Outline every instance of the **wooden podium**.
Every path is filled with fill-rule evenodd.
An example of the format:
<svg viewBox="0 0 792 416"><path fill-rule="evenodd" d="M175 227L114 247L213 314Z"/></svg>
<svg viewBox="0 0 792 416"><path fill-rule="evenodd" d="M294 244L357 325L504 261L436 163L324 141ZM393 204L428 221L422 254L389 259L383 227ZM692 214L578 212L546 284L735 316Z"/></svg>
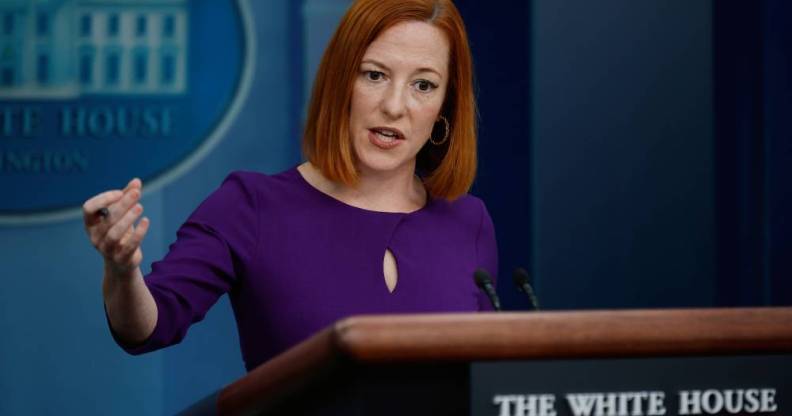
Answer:
<svg viewBox="0 0 792 416"><path fill-rule="evenodd" d="M352 317L338 322L257 368L219 392L216 399L217 413L224 415L273 414L282 415L470 415L471 363L652 357L689 357L767 354L789 356L792 351L792 308L741 308L737 309L695 309L406 315Z"/></svg>

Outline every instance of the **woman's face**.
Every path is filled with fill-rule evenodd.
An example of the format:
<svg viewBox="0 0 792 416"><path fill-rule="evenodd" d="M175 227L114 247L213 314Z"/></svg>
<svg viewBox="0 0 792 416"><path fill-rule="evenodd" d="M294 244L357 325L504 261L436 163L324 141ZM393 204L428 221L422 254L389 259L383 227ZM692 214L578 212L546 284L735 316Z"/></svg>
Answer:
<svg viewBox="0 0 792 416"><path fill-rule="evenodd" d="M353 89L350 114L350 133L359 168L362 173L388 172L403 169L414 169L416 155L429 138L444 101L448 79L449 44L443 32L431 25L423 22L413 21L398 24L385 31L370 44L363 57Z"/></svg>

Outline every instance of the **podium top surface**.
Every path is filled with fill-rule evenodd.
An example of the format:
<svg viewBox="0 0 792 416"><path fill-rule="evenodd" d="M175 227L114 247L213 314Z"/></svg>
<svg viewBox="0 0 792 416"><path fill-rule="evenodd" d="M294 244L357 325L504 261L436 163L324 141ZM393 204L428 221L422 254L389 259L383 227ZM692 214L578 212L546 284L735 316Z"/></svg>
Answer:
<svg viewBox="0 0 792 416"><path fill-rule="evenodd" d="M730 354L768 352L792 352L792 308L738 308L734 309L691 309L541 312L537 313L501 313L398 315L353 317L340 321L320 336L327 337L339 354L361 362L426 361L448 360L455 361L533 359L547 358L650 356Z"/></svg>
<svg viewBox="0 0 792 416"><path fill-rule="evenodd" d="M792 353L792 307L769 308L619 310L500 313L496 312L474 313L359 316L341 320L260 366L222 391L219 400L220 409L239 409L238 403L248 403L291 385L301 385L334 369L350 365L373 365L407 363L422 364L482 361L624 357L690 356Z"/></svg>

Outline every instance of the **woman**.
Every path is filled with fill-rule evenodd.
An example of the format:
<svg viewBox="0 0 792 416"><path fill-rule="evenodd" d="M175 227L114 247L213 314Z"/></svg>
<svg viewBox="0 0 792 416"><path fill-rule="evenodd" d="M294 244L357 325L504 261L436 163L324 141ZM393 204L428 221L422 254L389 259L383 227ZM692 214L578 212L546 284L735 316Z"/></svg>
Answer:
<svg viewBox="0 0 792 416"><path fill-rule="evenodd" d="M187 219L165 259L154 263L145 281L139 267L143 256L139 246L150 224L146 218L133 225L143 211L139 202L141 183L135 178L122 190L105 192L84 203L86 227L92 242L105 258L104 296L108 320L117 343L135 355L180 342L192 322L198 322L221 295L228 292L235 312L246 369L251 369L335 321L352 314L489 310L486 297L478 291L471 275L480 266L497 275L497 257L493 225L482 201L466 193L476 173L475 106L472 90L472 62L460 14L449 0L358 0L347 12L325 53L317 75L303 139L305 164L272 176L249 172L235 172Z"/></svg>

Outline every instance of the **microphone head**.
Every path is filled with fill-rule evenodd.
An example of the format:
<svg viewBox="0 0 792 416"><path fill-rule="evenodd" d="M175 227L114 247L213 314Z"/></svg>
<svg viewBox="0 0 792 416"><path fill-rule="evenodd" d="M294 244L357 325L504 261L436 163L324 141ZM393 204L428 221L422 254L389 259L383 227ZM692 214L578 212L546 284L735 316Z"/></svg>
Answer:
<svg viewBox="0 0 792 416"><path fill-rule="evenodd" d="M492 280L489 274L486 270L479 268L474 273L474 279L478 287L482 288L488 284L492 285Z"/></svg>
<svg viewBox="0 0 792 416"><path fill-rule="evenodd" d="M513 275L513 281L516 286L521 289L525 284L529 283L530 278L528 272L523 268L519 267L514 270Z"/></svg>

